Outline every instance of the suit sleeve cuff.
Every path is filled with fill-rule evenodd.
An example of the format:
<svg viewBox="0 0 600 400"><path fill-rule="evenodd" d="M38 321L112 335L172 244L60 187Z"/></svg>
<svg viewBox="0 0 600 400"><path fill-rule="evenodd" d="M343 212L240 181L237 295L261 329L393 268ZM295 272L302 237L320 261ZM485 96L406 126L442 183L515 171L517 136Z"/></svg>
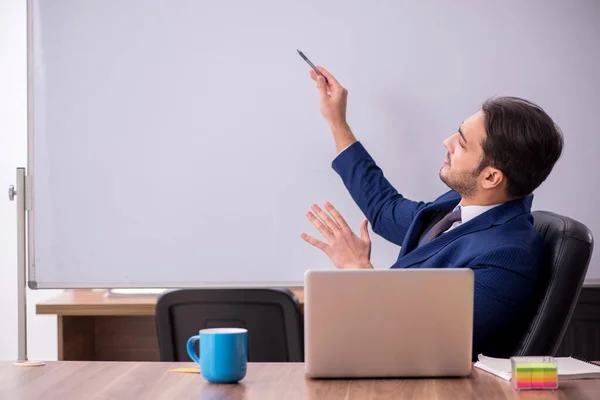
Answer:
<svg viewBox="0 0 600 400"><path fill-rule="evenodd" d="M371 158L369 154L360 142L356 141L350 145L340 152L332 162L332 167L335 171L339 173L341 168L344 166L350 165L355 163L358 161Z"/></svg>

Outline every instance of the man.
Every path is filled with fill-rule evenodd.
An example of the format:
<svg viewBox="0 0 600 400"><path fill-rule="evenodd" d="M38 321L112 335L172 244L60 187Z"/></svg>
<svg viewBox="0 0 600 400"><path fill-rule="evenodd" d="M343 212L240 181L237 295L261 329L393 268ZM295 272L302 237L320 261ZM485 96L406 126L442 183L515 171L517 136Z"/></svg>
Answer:
<svg viewBox="0 0 600 400"><path fill-rule="evenodd" d="M347 90L326 70L318 67L327 80L311 71L319 91L321 112L330 125L338 154L332 165L366 218L360 226L360 237L355 235L339 213L331 204L325 203L326 212L314 204L306 216L325 238L324 242L303 233L303 239L326 253L337 268L373 268L370 262L371 243L366 225L370 222L374 232L402 247L398 259L390 268L471 268L474 272L474 321L473 352L499 356L509 356L524 327L515 328L522 311L529 301L538 275L542 253L542 239L534 228L531 212L532 192L546 179L562 152L563 140L559 129L541 108L525 100L505 97L486 101L481 110L464 121L457 132L444 141L447 155L439 177L451 190L431 202L417 202L406 199L393 188L361 143L357 141L346 121ZM436 294L424 292L424 296Z"/></svg>

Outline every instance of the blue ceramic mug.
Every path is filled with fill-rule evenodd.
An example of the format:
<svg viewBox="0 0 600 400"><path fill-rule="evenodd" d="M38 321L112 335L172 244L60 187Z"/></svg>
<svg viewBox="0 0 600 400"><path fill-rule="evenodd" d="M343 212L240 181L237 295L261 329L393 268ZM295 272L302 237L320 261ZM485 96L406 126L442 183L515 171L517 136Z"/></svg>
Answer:
<svg viewBox="0 0 600 400"><path fill-rule="evenodd" d="M200 330L198 335L193 336L188 339L187 346L187 351L190 358L200 366L201 375L208 381L212 383L236 383L245 377L247 365L247 330L242 328L214 328ZM194 345L196 341L200 341L200 357L196 354Z"/></svg>

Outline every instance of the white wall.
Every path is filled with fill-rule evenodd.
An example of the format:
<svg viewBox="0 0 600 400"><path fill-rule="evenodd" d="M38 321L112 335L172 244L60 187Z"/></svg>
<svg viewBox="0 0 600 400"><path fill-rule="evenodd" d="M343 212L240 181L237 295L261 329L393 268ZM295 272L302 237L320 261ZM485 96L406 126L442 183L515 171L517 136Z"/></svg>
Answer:
<svg viewBox="0 0 600 400"><path fill-rule="evenodd" d="M27 98L26 89L26 0L0 0L0 325L0 360L14 360L18 357L17 324L17 278L16 203L8 201L7 192L8 186L15 183L16 167L26 167ZM60 291L35 291L27 290L28 312L28 354L30 360L57 360L57 335L56 316L35 316L35 303L60 293Z"/></svg>

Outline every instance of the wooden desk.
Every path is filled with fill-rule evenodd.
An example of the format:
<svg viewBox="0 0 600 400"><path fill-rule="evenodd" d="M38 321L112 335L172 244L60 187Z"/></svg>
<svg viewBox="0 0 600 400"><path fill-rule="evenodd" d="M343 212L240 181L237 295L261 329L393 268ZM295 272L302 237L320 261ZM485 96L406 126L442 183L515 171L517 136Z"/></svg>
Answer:
<svg viewBox="0 0 600 400"><path fill-rule="evenodd" d="M55 399L59 400L80 399L166 399L287 399L439 399L483 399L487 400L504 399L596 399L600 390L600 380L584 380L561 382L558 390L521 392L514 391L507 382L474 368L469 378L425 379L312 380L304 377L304 367L302 363L249 363L246 377L237 385L215 385L207 383L200 375L168 372L170 368L195 366L191 363L83 362L51 362L41 367L16 367L7 361L0 364L0 399Z"/></svg>
<svg viewBox="0 0 600 400"><path fill-rule="evenodd" d="M57 314L58 344L58 360L77 361L160 361L155 321L155 307L158 296L154 295L106 298L105 291L79 290L68 290L56 297L36 304L36 314ZM304 301L303 289L290 289L298 299L302 309Z"/></svg>

